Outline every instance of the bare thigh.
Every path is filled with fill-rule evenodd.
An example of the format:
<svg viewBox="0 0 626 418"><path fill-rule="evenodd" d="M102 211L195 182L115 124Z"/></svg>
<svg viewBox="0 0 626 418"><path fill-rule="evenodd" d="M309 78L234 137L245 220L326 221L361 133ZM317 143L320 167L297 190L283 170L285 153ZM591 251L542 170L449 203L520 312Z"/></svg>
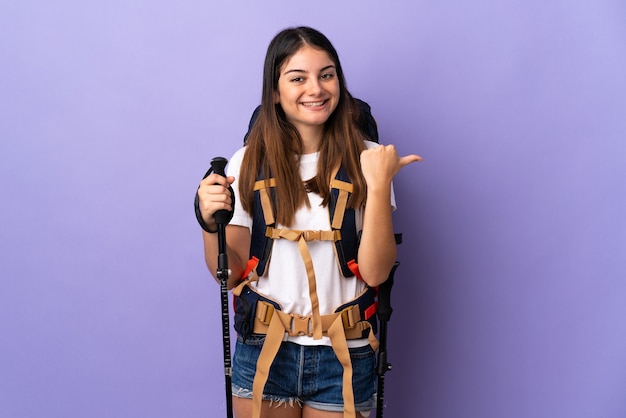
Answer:
<svg viewBox="0 0 626 418"><path fill-rule="evenodd" d="M305 418L343 418L343 412L334 412L324 411L304 406L303 411L302 417ZM358 412L357 415L358 417Z"/></svg>
<svg viewBox="0 0 626 418"><path fill-rule="evenodd" d="M278 405L274 403L270 406L270 401L263 401L261 409L261 418L299 418L303 417L303 411L299 404L295 403L292 405L286 404ZM233 410L235 418L252 418L253 404L252 399L241 398L233 396Z"/></svg>
<svg viewBox="0 0 626 418"><path fill-rule="evenodd" d="M332 412L315 409L307 406L301 407L296 403L292 405L285 404L278 406L274 403L271 407L269 401L262 401L261 418L343 418L343 412ZM248 418L252 417L252 399L233 397L233 408L235 418ZM357 412L357 417L364 416Z"/></svg>

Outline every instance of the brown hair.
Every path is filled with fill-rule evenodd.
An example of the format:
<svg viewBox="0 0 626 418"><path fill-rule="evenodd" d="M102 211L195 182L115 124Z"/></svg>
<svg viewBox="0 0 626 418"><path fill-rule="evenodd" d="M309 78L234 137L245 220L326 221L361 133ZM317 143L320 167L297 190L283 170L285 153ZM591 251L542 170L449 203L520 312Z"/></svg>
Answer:
<svg viewBox="0 0 626 418"><path fill-rule="evenodd" d="M254 206L254 184L259 174L264 178L274 177L276 183L274 204L276 221L289 227L298 208L309 203L299 172L299 157L302 153L302 140L297 130L287 119L280 105L273 103L281 69L284 63L305 45L327 52L335 66L340 89L340 95L337 106L325 124L322 137L316 177L308 182L310 188L323 197L323 205L327 205L330 197L329 185L333 171L342 164L353 184L353 192L347 206L354 208L362 207L366 199L366 184L360 169L360 154L365 148L363 135L357 127L359 109L347 88L344 76L336 50L325 36L316 30L306 27L286 29L277 34L269 45L265 60L260 114L246 141L247 148L243 158L239 181L239 191L243 208L250 214Z"/></svg>

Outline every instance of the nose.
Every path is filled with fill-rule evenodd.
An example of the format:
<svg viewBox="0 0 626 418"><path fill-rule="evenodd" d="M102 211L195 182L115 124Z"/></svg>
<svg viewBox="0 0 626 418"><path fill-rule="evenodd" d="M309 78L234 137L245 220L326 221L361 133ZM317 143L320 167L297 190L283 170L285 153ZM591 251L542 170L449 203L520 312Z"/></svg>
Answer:
<svg viewBox="0 0 626 418"><path fill-rule="evenodd" d="M320 80L317 78L311 78L309 83L308 90L309 95L314 96L316 96L320 94L323 90Z"/></svg>

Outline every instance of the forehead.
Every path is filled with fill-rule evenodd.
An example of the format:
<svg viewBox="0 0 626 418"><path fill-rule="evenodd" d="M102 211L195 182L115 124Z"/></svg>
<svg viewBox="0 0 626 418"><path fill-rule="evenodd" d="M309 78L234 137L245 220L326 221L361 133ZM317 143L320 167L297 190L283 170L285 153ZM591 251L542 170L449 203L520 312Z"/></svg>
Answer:
<svg viewBox="0 0 626 418"><path fill-rule="evenodd" d="M327 52L321 49L314 48L307 45L299 49L296 53L286 60L281 68L281 72L293 70L300 70L310 72L317 71L330 65L334 65L334 63Z"/></svg>

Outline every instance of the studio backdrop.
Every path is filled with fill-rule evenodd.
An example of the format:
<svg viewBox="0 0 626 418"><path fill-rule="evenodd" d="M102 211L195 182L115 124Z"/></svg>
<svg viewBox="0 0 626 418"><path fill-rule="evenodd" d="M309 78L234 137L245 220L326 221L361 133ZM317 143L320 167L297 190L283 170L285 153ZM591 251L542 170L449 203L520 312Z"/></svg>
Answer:
<svg viewBox="0 0 626 418"><path fill-rule="evenodd" d="M288 1L24 1L2 1L0 16L0 416L15 418L219 417L225 414L219 287L204 265L201 232L193 213L194 191L214 156L230 157L241 144L252 111L260 101L263 58L270 39L285 26L308 25L325 32L339 52L351 92L371 105L383 144L395 144L401 154L418 153L425 161L405 167L394 179L398 208L394 215L395 230L402 233L387 351L394 369L386 375L386 416L404 418L618 418L626 416L626 32L626 7L622 0L543 0L343 1L303 3Z"/></svg>

